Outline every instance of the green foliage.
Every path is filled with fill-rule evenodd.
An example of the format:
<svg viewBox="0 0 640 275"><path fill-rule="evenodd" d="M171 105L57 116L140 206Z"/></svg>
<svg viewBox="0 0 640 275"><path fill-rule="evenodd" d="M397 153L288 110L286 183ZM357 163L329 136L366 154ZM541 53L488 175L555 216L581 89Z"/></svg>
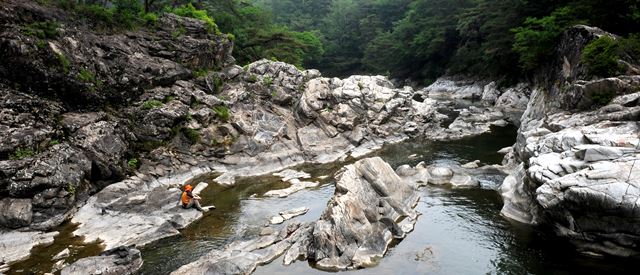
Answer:
<svg viewBox="0 0 640 275"><path fill-rule="evenodd" d="M164 105L165 104L161 101L157 100L146 100L142 105L142 109L145 110L149 110L153 109L158 108Z"/></svg>
<svg viewBox="0 0 640 275"><path fill-rule="evenodd" d="M638 34L631 34L628 38L624 38L620 40L621 49L622 53L628 55L632 62L639 63L640 63L640 33L636 33Z"/></svg>
<svg viewBox="0 0 640 275"><path fill-rule="evenodd" d="M169 95L167 96L163 99L163 103L165 103L165 104L170 102L174 100L176 98L173 96Z"/></svg>
<svg viewBox="0 0 640 275"><path fill-rule="evenodd" d="M10 159L13 160L19 160L34 156L35 154L34 150L33 150L29 148L18 148L14 153L10 155Z"/></svg>
<svg viewBox="0 0 640 275"><path fill-rule="evenodd" d="M224 80L217 74L213 74L212 77L214 88L214 92L216 93L221 93L224 87Z"/></svg>
<svg viewBox="0 0 640 275"><path fill-rule="evenodd" d="M25 35L35 37L41 39L56 39L59 35L59 30L58 32L59 25L57 22L51 21L39 21L41 22L36 22L26 25L21 28L21 32Z"/></svg>
<svg viewBox="0 0 640 275"><path fill-rule="evenodd" d="M621 49L619 42L608 36L603 36L588 44L584 49L582 55L582 61L586 66L589 74L593 76L610 77L621 73L622 69L618 62Z"/></svg>
<svg viewBox="0 0 640 275"><path fill-rule="evenodd" d="M215 113L217 118L224 122L228 122L230 118L231 114L230 110L228 107L224 106L217 106L213 108L212 109L214 113Z"/></svg>
<svg viewBox="0 0 640 275"><path fill-rule="evenodd" d="M69 73L70 69L70 61L62 54L56 54L59 64L62 69L62 70L65 75Z"/></svg>
<svg viewBox="0 0 640 275"><path fill-rule="evenodd" d="M263 79L263 84L266 86L271 86L273 83L273 79L271 77L267 76L266 75Z"/></svg>
<svg viewBox="0 0 640 275"><path fill-rule="evenodd" d="M593 106L597 107L604 106L608 105L613 99L616 96L616 92L611 90L605 90L596 92L590 94L590 98L593 104Z"/></svg>
<svg viewBox="0 0 640 275"><path fill-rule="evenodd" d="M186 128L182 128L182 132L189 140L192 144L195 144L200 141L201 137L200 133L198 130Z"/></svg>
<svg viewBox="0 0 640 275"><path fill-rule="evenodd" d="M76 195L77 188L76 187L76 186L70 183L68 183L66 189L66 191L70 194L68 195L72 197Z"/></svg>
<svg viewBox="0 0 640 275"><path fill-rule="evenodd" d="M186 29L182 26L181 26L177 28L177 29L172 32L172 36L173 38L177 38L185 34L186 34Z"/></svg>
<svg viewBox="0 0 640 275"><path fill-rule="evenodd" d="M258 82L258 79L256 75L250 75L247 80L247 81L251 83L255 83Z"/></svg>
<svg viewBox="0 0 640 275"><path fill-rule="evenodd" d="M119 0L109 1L109 5L106 4L107 1L101 3L96 1L86 1L78 2L71 0L62 0L58 2L58 6L74 13L78 18L94 25L100 28L109 29L133 29L143 25L154 26L158 19L158 15L153 12L145 12L141 1L135 0Z"/></svg>
<svg viewBox="0 0 640 275"><path fill-rule="evenodd" d="M524 70L529 71L533 70L539 67L544 61L550 57L552 53L558 38L567 27L578 22L573 15L573 10L568 7L564 7L555 11L549 16L538 18L527 18L523 26L513 29L515 36L515 42L513 46L513 50L520 55L520 65Z"/></svg>
<svg viewBox="0 0 640 275"><path fill-rule="evenodd" d="M136 158L130 158L127 163L130 168L134 170L137 170L139 168L140 164L139 160Z"/></svg>
<svg viewBox="0 0 640 275"><path fill-rule="evenodd" d="M199 20L204 21L207 26L209 32L219 34L221 34L218 27L215 23L214 19L209 16L206 10L199 10L194 7L190 2L188 4L173 8L174 9L168 9L168 11L177 15L185 17L194 18Z"/></svg>
<svg viewBox="0 0 640 275"><path fill-rule="evenodd" d="M52 139L49 143L50 146L54 146L55 145L60 144L60 141L56 139Z"/></svg>
<svg viewBox="0 0 640 275"><path fill-rule="evenodd" d="M79 71L77 78L79 80L86 83L95 83L96 81L96 76L90 71L83 68Z"/></svg>
<svg viewBox="0 0 640 275"><path fill-rule="evenodd" d="M200 69L192 72L193 76L197 78L204 77L208 75L210 71L211 70L205 69Z"/></svg>
<svg viewBox="0 0 640 275"><path fill-rule="evenodd" d="M149 13L143 13L142 18L146 25L152 26L156 24L158 20L158 15L155 13L151 12Z"/></svg>

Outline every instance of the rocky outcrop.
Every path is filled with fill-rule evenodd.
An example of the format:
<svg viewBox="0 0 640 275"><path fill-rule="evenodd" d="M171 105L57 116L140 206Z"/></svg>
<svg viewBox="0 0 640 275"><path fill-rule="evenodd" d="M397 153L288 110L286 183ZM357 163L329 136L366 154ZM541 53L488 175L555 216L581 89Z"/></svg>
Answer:
<svg viewBox="0 0 640 275"><path fill-rule="evenodd" d="M214 250L197 260L176 270L171 274L249 274L259 265L266 264L283 255L284 264L288 265L297 260L308 260L314 262L318 268L333 270L340 270L361 268L373 266L382 258L393 241L402 239L412 230L419 214L414 210L419 198L416 188L411 184L398 176L387 163L378 157L361 160L345 167L336 174L336 192L319 220L310 224L288 223L278 232L266 229L260 237L245 241L237 241L228 245L222 250ZM278 223L307 212L306 207L280 213ZM288 171L286 175L302 176Z"/></svg>
<svg viewBox="0 0 640 275"><path fill-rule="evenodd" d="M489 181L500 175L507 176L504 171L505 167L496 165L479 167L479 161L463 164L465 165L451 164L434 164L427 166L423 161L414 167L407 165L399 166L396 172L399 176L412 183L417 187L428 185L432 185L449 186L453 188L472 188L481 186L481 181Z"/></svg>
<svg viewBox="0 0 640 275"><path fill-rule="evenodd" d="M118 247L104 252L99 256L84 258L62 269L61 274L66 275L84 274L95 275L125 275L134 274L142 266L143 262L141 256L140 251L131 247Z"/></svg>
<svg viewBox="0 0 640 275"><path fill-rule="evenodd" d="M308 233L311 228L309 224L291 223L278 232L271 233L252 240L244 241L237 241L228 245L222 250L214 250L201 257L196 261L181 267L177 270L171 273L172 275L187 274L249 274L253 272L257 266L268 263L280 256L292 246L295 241L302 238Z"/></svg>
<svg viewBox="0 0 640 275"><path fill-rule="evenodd" d="M533 93L518 133L518 140L513 149L517 166L500 187L504 202L502 213L509 218L526 223L551 225L560 236L565 236L585 252L623 256L637 256L640 237L640 226L636 221L640 216L636 210L639 192L637 186L640 175L640 169L633 169L640 156L637 149L640 145L640 129L638 123L640 116L639 96L640 76L621 76L604 79L586 79L585 69L580 63L580 52L587 43L602 35L611 35L597 29L579 25L566 32L558 49L556 60L563 61L550 64L545 76Z"/></svg>
<svg viewBox="0 0 640 275"><path fill-rule="evenodd" d="M203 171L195 171L188 174L163 180L156 180L149 182L143 182L139 180L129 180L114 184L107 187L99 193L89 199L73 218L72 222L80 224L74 234L84 236L86 242L101 240L106 249L111 249L121 246L128 246L132 245L141 246L162 238L179 234L178 230L182 229L194 221L202 217L202 213L193 209L183 209L178 204L181 193L176 184L186 182Z"/></svg>
<svg viewBox="0 0 640 275"><path fill-rule="evenodd" d="M336 176L336 193L329 203L328 207L313 227L306 256L315 263L318 268L324 269L339 270L359 268L375 265L378 259L382 258L393 240L404 238L406 234L412 231L418 215L413 209L419 198L416 189L402 179L381 158L372 158L359 161L342 169Z"/></svg>

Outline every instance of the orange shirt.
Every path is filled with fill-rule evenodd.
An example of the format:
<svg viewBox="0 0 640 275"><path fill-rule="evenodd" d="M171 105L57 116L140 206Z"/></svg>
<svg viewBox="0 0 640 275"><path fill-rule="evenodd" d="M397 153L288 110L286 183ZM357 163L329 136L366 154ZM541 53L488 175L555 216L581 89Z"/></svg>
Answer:
<svg viewBox="0 0 640 275"><path fill-rule="evenodd" d="M181 200L183 205L188 205L191 200L192 197L193 199L193 194L192 196L191 191L185 191L182 193Z"/></svg>

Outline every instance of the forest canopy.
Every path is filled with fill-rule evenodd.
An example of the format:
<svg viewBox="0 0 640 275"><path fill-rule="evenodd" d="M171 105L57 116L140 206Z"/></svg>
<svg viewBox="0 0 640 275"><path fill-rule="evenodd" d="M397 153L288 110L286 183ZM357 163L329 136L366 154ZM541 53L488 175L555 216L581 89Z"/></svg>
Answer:
<svg viewBox="0 0 640 275"><path fill-rule="evenodd" d="M576 24L595 26L623 37L622 45L638 45L638 33L640 29L640 1L636 0L365 0L119 0L112 1L95 0L60 0L103 16L105 21L131 28L138 21L151 25L159 12L171 12L199 18L211 25L212 30L231 34L235 41L235 56L241 65L263 58L288 62L300 67L320 69L327 76L344 76L352 74L383 74L398 78L427 82L444 74L486 77L510 81L526 77L535 71L549 56L563 31ZM625 42L626 37L635 38ZM638 52L637 48L627 52Z"/></svg>

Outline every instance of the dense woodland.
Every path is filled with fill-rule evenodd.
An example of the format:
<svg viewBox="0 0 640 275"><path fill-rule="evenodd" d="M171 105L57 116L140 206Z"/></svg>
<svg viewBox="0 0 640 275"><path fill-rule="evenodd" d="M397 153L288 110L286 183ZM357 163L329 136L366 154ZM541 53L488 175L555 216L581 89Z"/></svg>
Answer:
<svg viewBox="0 0 640 275"><path fill-rule="evenodd" d="M640 0L634 0L416 0L154 0L78 1L58 1L68 8L101 9L109 11L116 22L123 14L150 22L158 13L172 12L208 20L222 32L232 34L236 42L235 56L241 65L263 58L283 61L307 68L319 68L325 75L334 76L368 73L380 74L426 82L444 74L496 78L507 82L525 78L536 70L548 58L560 35L567 28L578 23L595 26L624 37L617 40L603 39L590 47L585 60L592 63L593 73L602 76L615 74L617 69L616 57L622 55L636 58L640 57L640 35L633 33L640 33Z"/></svg>

